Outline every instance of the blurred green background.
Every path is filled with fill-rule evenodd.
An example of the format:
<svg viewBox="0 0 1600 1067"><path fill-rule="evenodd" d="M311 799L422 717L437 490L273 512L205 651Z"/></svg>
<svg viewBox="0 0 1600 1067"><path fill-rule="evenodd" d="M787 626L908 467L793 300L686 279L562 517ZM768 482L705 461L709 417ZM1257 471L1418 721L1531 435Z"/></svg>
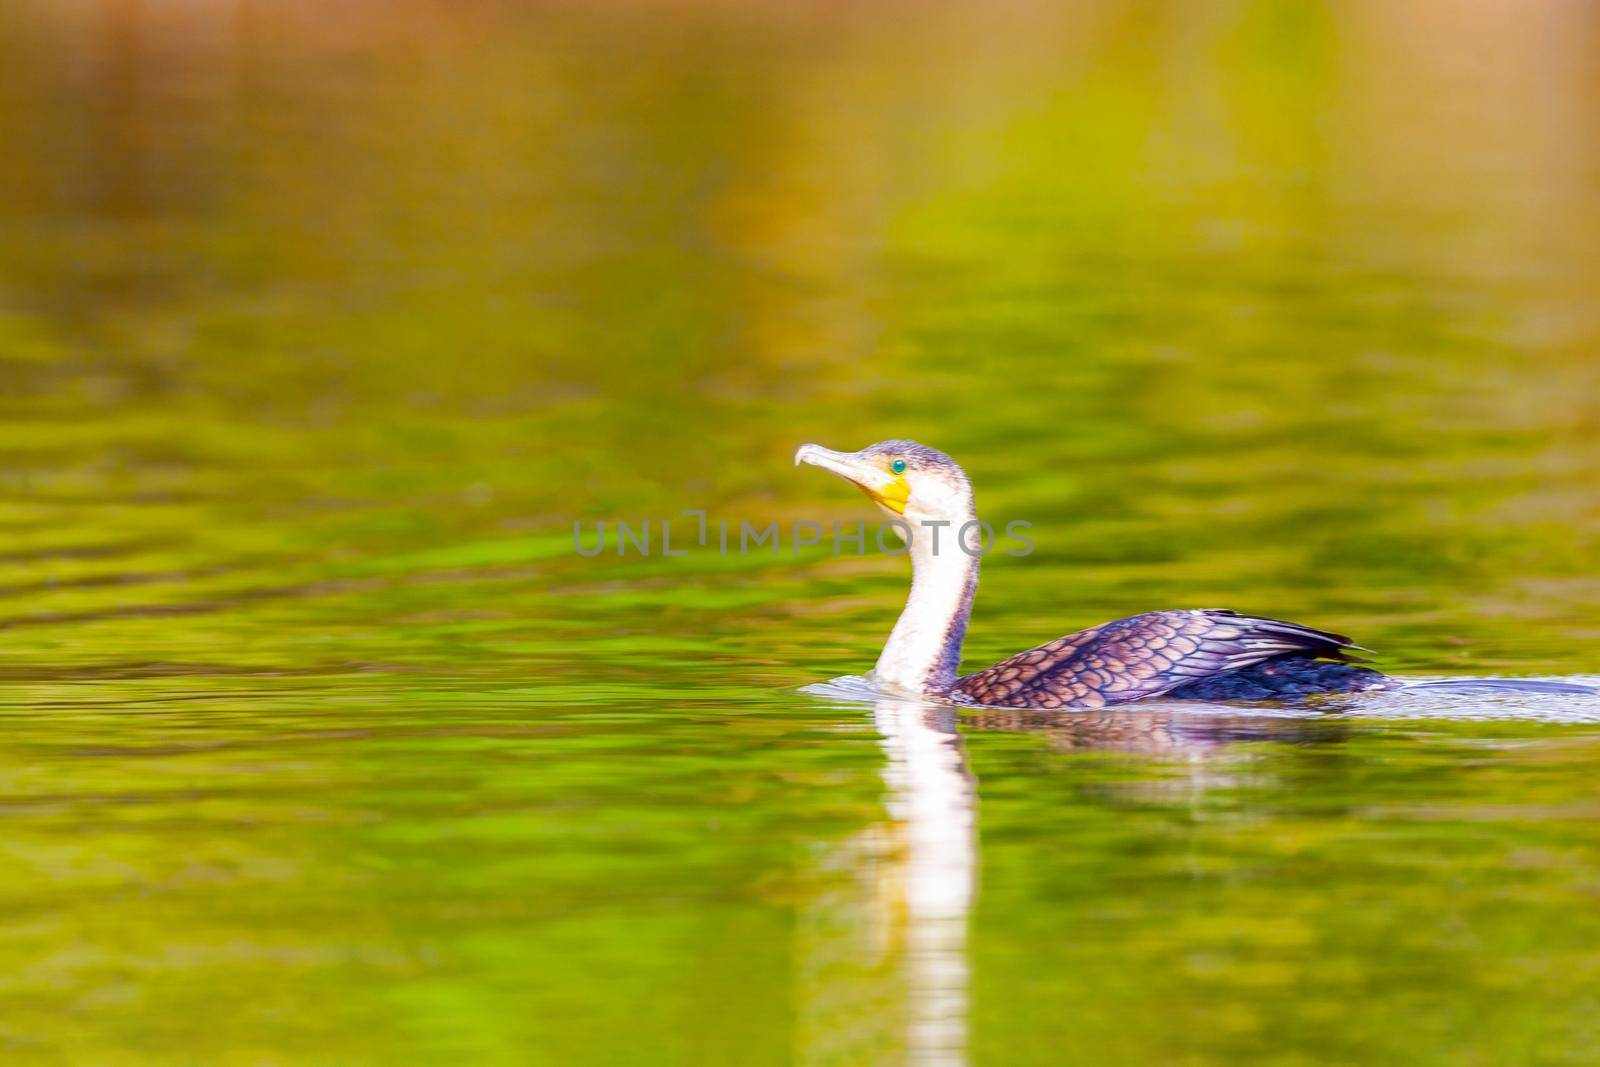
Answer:
<svg viewBox="0 0 1600 1067"><path fill-rule="evenodd" d="M1402 674L1582 674L1600 671L1600 12L1585 2L893 2L313 3L296 0L18 0L0 11L0 814L0 1046L9 1062L55 1063L895 1063L906 1056L897 926L867 889L886 867L883 760L869 716L794 693L793 687L869 667L904 592L904 563L875 556L576 557L572 520L664 518L691 507L738 522L871 518L859 495L788 460L801 440L848 448L903 435L949 451L971 472L986 516L1031 520L1036 554L987 566L967 652L969 668L1106 617L1162 607L1226 605L1353 633ZM1579 725L1509 724L1491 707L1465 721L1341 720L1337 732L1201 746L1068 745L1046 728L965 728L979 788L984 890L972 919L970 1048L974 1062L1595 1062L1600 734Z"/></svg>

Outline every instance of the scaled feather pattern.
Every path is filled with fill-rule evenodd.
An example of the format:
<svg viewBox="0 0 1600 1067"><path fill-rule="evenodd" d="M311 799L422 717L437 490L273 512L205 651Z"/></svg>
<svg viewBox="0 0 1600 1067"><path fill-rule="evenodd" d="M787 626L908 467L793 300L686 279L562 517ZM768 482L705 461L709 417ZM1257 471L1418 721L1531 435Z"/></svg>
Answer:
<svg viewBox="0 0 1600 1067"><path fill-rule="evenodd" d="M1023 708L1101 707L1163 696L1184 699L1279 699L1326 692L1351 692L1384 687L1388 681L1381 673L1347 663L1349 652L1358 648L1347 637L1279 620L1243 615L1225 609L1161 611L1138 615L1071 634L1016 655L957 681L953 693L980 705Z"/></svg>

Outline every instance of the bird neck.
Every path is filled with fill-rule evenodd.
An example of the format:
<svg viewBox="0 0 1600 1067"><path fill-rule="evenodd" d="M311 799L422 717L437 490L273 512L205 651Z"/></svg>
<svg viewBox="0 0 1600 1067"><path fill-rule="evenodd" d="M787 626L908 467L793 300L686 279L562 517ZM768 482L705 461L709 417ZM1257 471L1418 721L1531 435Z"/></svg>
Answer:
<svg viewBox="0 0 1600 1067"><path fill-rule="evenodd" d="M976 547L977 527L972 528L967 551L957 541L961 523L939 528L936 546L930 528L916 527L908 550L914 570L909 598L875 666L873 679L882 686L923 696L943 696L953 687L978 578L979 559Z"/></svg>

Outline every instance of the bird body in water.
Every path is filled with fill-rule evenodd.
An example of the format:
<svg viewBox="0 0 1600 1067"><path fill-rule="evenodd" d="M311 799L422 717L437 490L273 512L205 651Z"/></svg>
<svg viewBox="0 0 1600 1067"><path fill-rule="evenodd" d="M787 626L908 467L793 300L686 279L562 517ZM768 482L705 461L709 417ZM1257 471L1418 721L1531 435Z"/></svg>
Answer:
<svg viewBox="0 0 1600 1067"><path fill-rule="evenodd" d="M908 551L914 569L910 595L871 676L884 689L987 706L1037 709L1096 708L1152 698L1218 700L1292 700L1325 693L1343 693L1389 688L1394 680L1348 661L1356 646L1344 636L1296 624L1218 609L1157 611L1102 624L1024 651L972 675L956 676L977 581L981 551L972 487L964 471L945 454L910 441L890 440L847 454L807 443L797 451L794 462L815 465L851 481L910 533Z"/></svg>

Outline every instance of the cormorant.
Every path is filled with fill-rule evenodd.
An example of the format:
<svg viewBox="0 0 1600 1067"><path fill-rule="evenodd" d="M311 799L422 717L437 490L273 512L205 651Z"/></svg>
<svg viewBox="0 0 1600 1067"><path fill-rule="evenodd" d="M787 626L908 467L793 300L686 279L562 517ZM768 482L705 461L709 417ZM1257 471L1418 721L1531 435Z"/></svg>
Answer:
<svg viewBox="0 0 1600 1067"><path fill-rule="evenodd" d="M849 454L806 443L797 450L794 462L813 464L853 482L885 512L908 528L913 574L910 595L871 676L876 685L890 690L987 706L1038 709L1094 708L1154 698L1216 700L1291 700L1322 693L1347 693L1392 687L1394 679L1348 661L1355 646L1348 637L1298 624L1217 609L1156 611L1110 622L1059 638L961 678L956 673L978 578L980 552L970 536L978 531L971 483L963 470L945 454L910 441L890 439ZM956 536L968 536L967 548L956 543Z"/></svg>

